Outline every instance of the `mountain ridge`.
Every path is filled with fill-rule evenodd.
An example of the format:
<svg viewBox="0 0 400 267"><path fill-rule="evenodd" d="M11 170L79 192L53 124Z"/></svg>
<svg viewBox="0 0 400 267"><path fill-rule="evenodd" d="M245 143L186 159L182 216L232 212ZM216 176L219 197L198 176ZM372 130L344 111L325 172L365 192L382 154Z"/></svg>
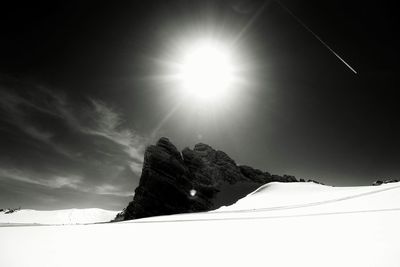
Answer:
<svg viewBox="0 0 400 267"><path fill-rule="evenodd" d="M280 176L245 165L239 165L223 151L214 149L210 145L202 143L196 144L193 149L186 147L180 152L168 138L162 136L155 145L151 145L146 148L141 178L133 199L122 213L117 216L116 220L128 220L154 216L193 212L207 211L232 204L264 184L271 182L304 182L304 179L298 180L293 176L289 175Z"/></svg>

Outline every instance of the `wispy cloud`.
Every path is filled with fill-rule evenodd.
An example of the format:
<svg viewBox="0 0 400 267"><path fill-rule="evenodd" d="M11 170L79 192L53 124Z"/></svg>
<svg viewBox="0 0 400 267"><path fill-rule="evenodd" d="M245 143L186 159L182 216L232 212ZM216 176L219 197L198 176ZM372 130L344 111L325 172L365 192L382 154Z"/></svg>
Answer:
<svg viewBox="0 0 400 267"><path fill-rule="evenodd" d="M125 191L121 190L121 188L117 186L109 184L104 184L102 185L96 186L93 191L94 193L102 195L108 195L127 196L132 196L134 192L130 191Z"/></svg>
<svg viewBox="0 0 400 267"><path fill-rule="evenodd" d="M80 124L76 125L80 131L90 134L103 137L117 144L122 146L123 150L134 160L141 162L143 161L143 154L145 139L130 129L122 127L123 121L122 115L101 101L90 99L92 107L89 107L87 111L91 118L93 123L89 126Z"/></svg>
<svg viewBox="0 0 400 267"><path fill-rule="evenodd" d="M27 139L37 148L26 148L34 151L30 155L39 154L42 160L36 160L25 155L24 151L17 156L22 158L28 167L18 164L17 160L10 159L8 164L0 166L0 178L43 186L50 189L62 188L102 195L131 196L142 168L144 150L147 140L131 128L129 126L122 113L118 109L103 101L88 97L85 102L72 102L66 95L43 88L33 88L31 94L24 91L14 91L0 86L0 121L6 122L0 131L9 132L14 136L17 130L30 138L21 138L16 142ZM61 158L54 159L46 151L58 154ZM42 166L34 166L34 162L38 163ZM44 145L46 150L41 149Z"/></svg>
<svg viewBox="0 0 400 267"><path fill-rule="evenodd" d="M82 192L103 195L129 196L133 196L133 188L127 191L125 185L105 183L98 185L91 186L85 183L85 178L77 175L61 176L56 176L44 177L40 178L30 173L15 169L0 168L0 180L5 179L13 180L30 184L38 185L52 189L60 189L62 188L71 189Z"/></svg>
<svg viewBox="0 0 400 267"><path fill-rule="evenodd" d="M56 144L52 140L54 133L43 129L32 121L31 118L33 112L38 112L46 114L48 116L61 118L59 113L57 111L56 107L52 101L45 103L39 103L37 99L43 97L43 95L33 98L24 97L8 89L0 88L0 110L3 113L1 119L2 120L14 126L32 138L52 147L55 151L66 156L73 157L69 152Z"/></svg>
<svg viewBox="0 0 400 267"><path fill-rule="evenodd" d="M67 188L78 189L79 185L82 184L83 178L78 176L73 176L65 177L57 176L49 178L44 179L44 178L35 177L31 175L27 174L20 170L14 169L10 169L0 168L0 178L5 179L9 179L27 183L39 185L51 188Z"/></svg>
<svg viewBox="0 0 400 267"><path fill-rule="evenodd" d="M105 103L96 99L88 98L88 104L84 104L77 106L69 102L65 96L43 89L38 90L39 94L34 98L27 99L27 98L6 90L0 90L0 108L5 114L4 119L20 129L31 137L54 147L58 152L68 155L66 151L61 150L59 146L52 141L53 133L42 129L29 120L29 108L63 120L71 127L82 134L93 135L105 138L120 146L122 150L133 160L140 163L143 161L143 155L146 139L138 134L133 130L123 126L124 122L123 115ZM46 101L42 101L43 97Z"/></svg>
<svg viewBox="0 0 400 267"><path fill-rule="evenodd" d="M30 136L40 141L48 143L53 134L48 132L42 131L35 127L28 119L27 106L32 107L37 107L25 99L16 94L3 89L2 91L0 88L0 108L3 112L2 119L15 126Z"/></svg>

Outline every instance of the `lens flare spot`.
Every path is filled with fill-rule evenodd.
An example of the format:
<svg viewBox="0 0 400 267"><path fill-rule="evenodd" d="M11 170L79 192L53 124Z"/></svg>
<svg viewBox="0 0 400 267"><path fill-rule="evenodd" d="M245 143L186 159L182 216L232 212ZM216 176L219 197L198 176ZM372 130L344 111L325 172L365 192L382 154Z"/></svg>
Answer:
<svg viewBox="0 0 400 267"><path fill-rule="evenodd" d="M190 194L193 198L197 193L197 191L195 189L191 189L190 192Z"/></svg>

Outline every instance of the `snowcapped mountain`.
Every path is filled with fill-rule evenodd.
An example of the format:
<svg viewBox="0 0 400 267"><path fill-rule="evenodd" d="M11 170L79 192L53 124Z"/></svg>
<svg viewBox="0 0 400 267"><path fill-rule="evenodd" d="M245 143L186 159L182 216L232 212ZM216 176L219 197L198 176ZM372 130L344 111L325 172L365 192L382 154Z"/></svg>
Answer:
<svg viewBox="0 0 400 267"><path fill-rule="evenodd" d="M58 225L73 224L83 224L101 222L108 222L115 218L118 211L112 211L94 208L88 209L66 209L62 210L42 211L32 210L28 209L24 210L17 210L11 213L7 213L7 211L0 212L0 225L3 224L54 224Z"/></svg>
<svg viewBox="0 0 400 267"><path fill-rule="evenodd" d="M396 267L400 266L400 249L398 245L400 238L400 183L383 184L379 186L345 187L333 187L309 183L270 183L261 187L233 205L209 212L154 217L115 223L86 225L9 227L0 227L0 266L111 266L126 265L149 266L318 266L375 266Z"/></svg>

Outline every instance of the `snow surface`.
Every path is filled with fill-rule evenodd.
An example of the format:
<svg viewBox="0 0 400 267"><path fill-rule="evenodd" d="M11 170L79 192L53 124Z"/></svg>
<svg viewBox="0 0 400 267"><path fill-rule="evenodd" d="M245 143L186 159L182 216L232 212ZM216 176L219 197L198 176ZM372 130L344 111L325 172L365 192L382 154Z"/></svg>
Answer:
<svg viewBox="0 0 400 267"><path fill-rule="evenodd" d="M82 224L102 222L108 222L114 219L119 211L113 211L94 208L89 209L68 209L62 210L40 211L27 209L25 210L17 210L12 213L8 214L4 212L0 212L0 225L5 224L11 224L15 225L22 224L55 224L59 225L72 224Z"/></svg>
<svg viewBox="0 0 400 267"><path fill-rule="evenodd" d="M0 266L41 266L214 266L353 266L375 266L396 267L400 266L400 183L385 184L380 186L350 187L332 187L309 183L269 183L231 206L205 213L187 214L154 217L117 223L85 225L0 227Z"/></svg>

